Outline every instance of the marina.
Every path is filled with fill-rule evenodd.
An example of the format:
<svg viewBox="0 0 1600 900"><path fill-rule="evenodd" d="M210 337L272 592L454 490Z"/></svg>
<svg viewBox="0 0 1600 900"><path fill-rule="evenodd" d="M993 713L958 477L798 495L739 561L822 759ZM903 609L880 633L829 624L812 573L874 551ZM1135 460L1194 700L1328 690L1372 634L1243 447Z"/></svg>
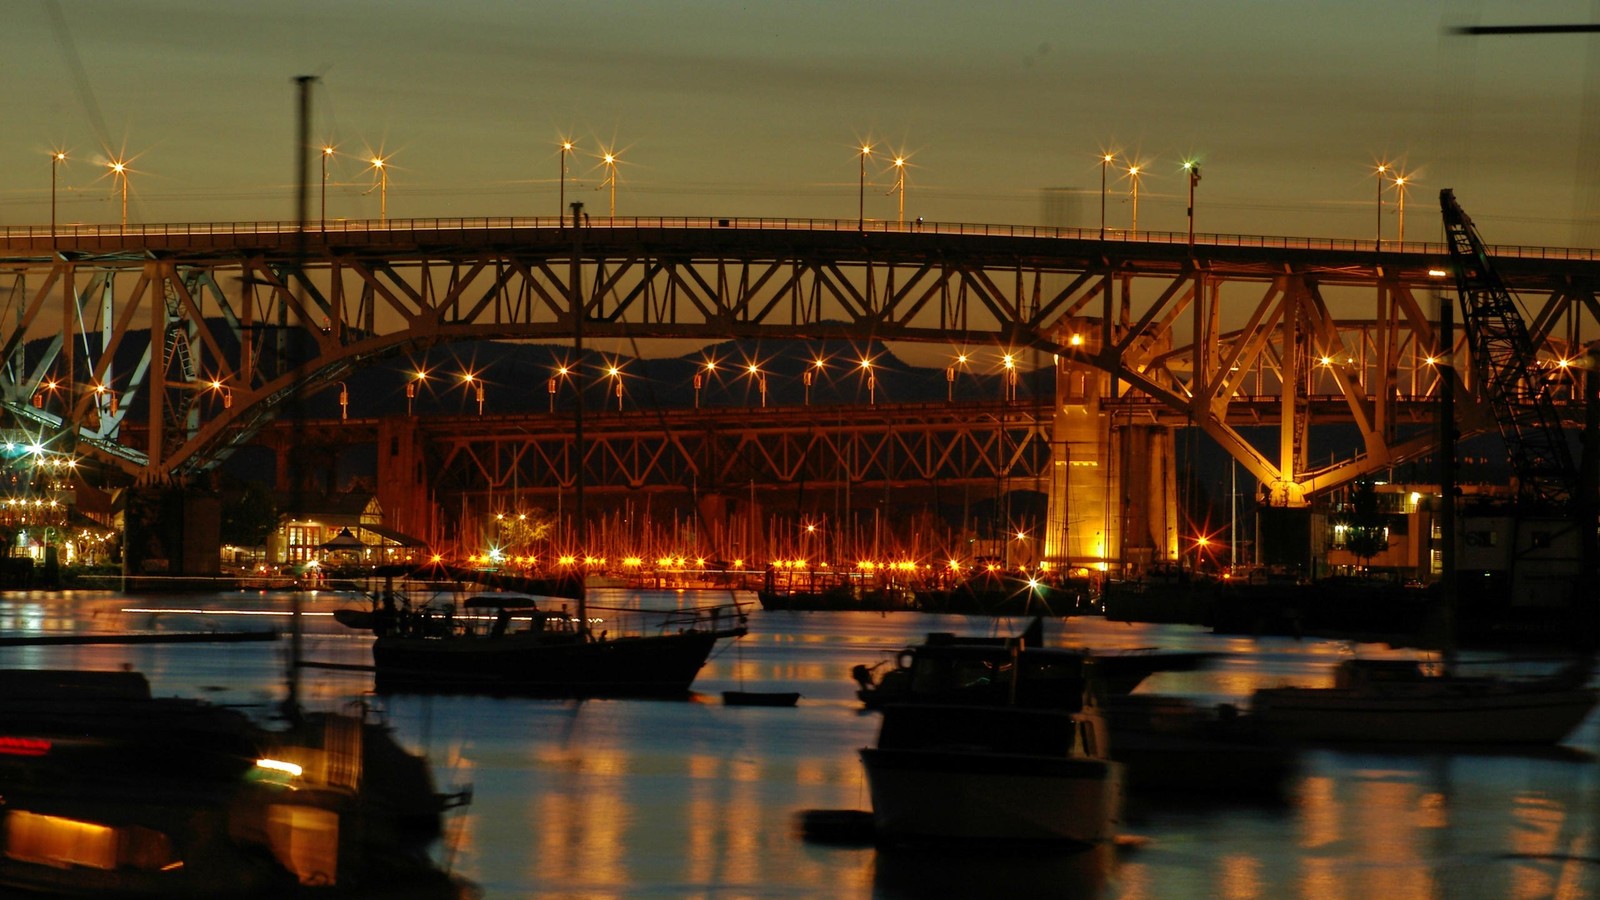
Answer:
<svg viewBox="0 0 1600 900"><path fill-rule="evenodd" d="M877 739L880 714L862 710L850 669L922 641L929 630L1002 639L1023 632L1028 619L906 613L751 612L748 634L713 653L684 700L586 700L372 693L371 636L343 627L331 613L352 603L349 594L307 593L303 597L306 661L348 666L303 671L302 701L313 710L364 700L391 725L401 745L428 758L440 791L472 790L472 803L447 813L435 860L491 898L592 897L908 897L993 894L1075 897L1271 896L1580 896L1600 890L1600 868L1587 860L1600 829L1600 774L1592 754L1600 735L1591 715L1558 747L1502 753L1324 747L1306 749L1278 799L1150 791L1128 796L1114 840L1089 851L960 850L821 843L802 839L798 818L808 809L870 810L860 752ZM1044 646L1217 653L1205 667L1153 673L1133 692L1244 706L1257 688L1328 685L1338 662L1349 657L1407 659L1415 655L1374 644L1216 635L1195 626L1132 624L1077 617L1046 622ZM260 709L281 699L288 645L282 642L9 646L0 659L7 668L135 669L148 676L155 696L202 697L216 703ZM235 591L166 597L89 592L12 593L0 600L0 633L65 635L115 626L131 633L191 633L248 622L288 632L290 597L284 593ZM649 592L594 590L596 606L672 609L726 601L730 592ZM802 694L792 708L725 706L723 691Z"/></svg>

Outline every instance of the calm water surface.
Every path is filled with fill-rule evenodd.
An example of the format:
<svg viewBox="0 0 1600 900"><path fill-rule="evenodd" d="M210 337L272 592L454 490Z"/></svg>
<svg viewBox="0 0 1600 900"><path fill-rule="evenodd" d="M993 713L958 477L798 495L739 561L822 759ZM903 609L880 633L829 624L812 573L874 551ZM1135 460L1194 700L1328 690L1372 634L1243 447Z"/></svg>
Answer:
<svg viewBox="0 0 1600 900"><path fill-rule="evenodd" d="M439 857L493 898L630 897L1090 897L1124 898L1600 897L1600 793L1593 751L1600 743L1593 716L1561 752L1507 756L1311 751L1284 804L1198 804L1173 798L1136 798L1125 813L1123 846L1085 853L895 852L807 844L796 835L795 814L809 808L869 808L857 750L874 740L877 718L860 710L848 672L856 663L875 663L933 630L981 634L1015 633L1024 621L914 614L756 613L747 639L722 645L696 681L697 697L689 702L524 700L459 697L370 697L370 674L310 669L301 688L307 706L332 709L365 698L384 709L404 743L430 756L440 788L471 785L474 803L451 820ZM1206 671L1155 675L1140 691L1183 694L1216 701L1242 701L1258 686L1324 683L1334 662L1352 652L1383 654L1386 648L1329 642L1221 637L1190 627L1129 625L1089 618L1049 622L1050 644L1221 650L1229 655ZM68 592L0 596L0 634L288 627L289 595L254 592L169 596ZM0 664L17 667L137 668L149 675L156 692L266 707L283 696L287 642L242 644L0 648ZM342 663L370 663L370 638L344 630L327 616L350 598L323 593L306 597L306 659ZM730 708L720 705L721 690L802 691L798 709ZM655 607L727 602L727 594L610 593L594 601Z"/></svg>

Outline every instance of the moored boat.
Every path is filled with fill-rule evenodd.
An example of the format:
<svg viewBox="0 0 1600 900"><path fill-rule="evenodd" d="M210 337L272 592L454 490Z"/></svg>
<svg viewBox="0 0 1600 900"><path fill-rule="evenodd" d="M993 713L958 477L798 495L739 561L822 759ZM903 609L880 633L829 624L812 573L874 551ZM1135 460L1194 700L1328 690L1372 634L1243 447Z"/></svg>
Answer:
<svg viewBox="0 0 1600 900"><path fill-rule="evenodd" d="M441 834L441 813L465 797L436 794L425 761L401 748L383 725L358 714L302 713L286 728L264 728L238 711L195 700L151 697L147 680L136 672L0 671L0 882L9 897L16 892L90 897L458 896L461 887L428 861L427 849Z"/></svg>
<svg viewBox="0 0 1600 900"><path fill-rule="evenodd" d="M1433 672L1414 660L1345 659L1336 669L1332 687L1286 687L1259 689L1253 694L1252 711L1270 732L1287 740L1376 744L1501 746L1508 745L1552 745L1562 742L1593 710L1600 695L1587 685L1588 667L1581 662L1550 676L1520 680L1487 675L1463 675L1443 667Z"/></svg>
<svg viewBox="0 0 1600 900"><path fill-rule="evenodd" d="M872 801L874 834L880 842L960 841L1029 842L1093 845L1113 838L1121 806L1120 765L1108 758L1103 723L1087 708L1076 711L1000 705L922 705L886 706L877 744L861 751Z"/></svg>
<svg viewBox="0 0 1600 900"><path fill-rule="evenodd" d="M563 604L552 610L539 607L539 599L520 594L477 593L458 600L451 596L413 601L388 588L370 613L358 610L339 617L345 624L374 631L373 656L376 689L382 693L476 693L551 696L665 697L686 695L718 640L745 634L745 617L737 604L654 614L631 610L584 609L602 615L570 614ZM634 629L622 628L624 617L640 620Z"/></svg>
<svg viewBox="0 0 1600 900"><path fill-rule="evenodd" d="M1083 659L1092 658L1095 665L1086 672L1102 696L1130 694L1145 678L1159 671L1190 671L1202 665L1216 654L1191 651L1163 651L1152 648L1112 651L1045 647L1043 619L1037 617L1021 635L1010 637L974 637L938 632L928 634L923 643L906 647L896 654L890 667L878 674L879 666L856 665L851 674L858 684L857 696L870 709L890 703L987 703L1003 701L1036 706L1077 706L1077 679L1084 676Z"/></svg>
<svg viewBox="0 0 1600 900"><path fill-rule="evenodd" d="M1281 798L1299 763L1296 745L1275 737L1253 716L1230 705L1203 705L1189 698L1151 694L1106 697L1102 711L1110 733L1111 757L1125 765L1125 784L1130 794L1145 792L1239 799L1271 800Z"/></svg>

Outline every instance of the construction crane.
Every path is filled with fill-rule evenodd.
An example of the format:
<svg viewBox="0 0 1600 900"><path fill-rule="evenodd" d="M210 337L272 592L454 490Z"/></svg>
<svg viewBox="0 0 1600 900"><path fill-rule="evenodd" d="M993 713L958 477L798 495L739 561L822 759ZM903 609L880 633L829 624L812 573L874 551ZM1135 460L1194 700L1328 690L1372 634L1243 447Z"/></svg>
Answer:
<svg viewBox="0 0 1600 900"><path fill-rule="evenodd" d="M1516 300L1503 285L1472 222L1448 188L1439 193L1444 225L1471 356L1473 379L1478 393L1490 404L1506 447L1517 483L1518 505L1524 513L1559 513L1572 507L1578 471L1552 397L1555 379L1539 359Z"/></svg>

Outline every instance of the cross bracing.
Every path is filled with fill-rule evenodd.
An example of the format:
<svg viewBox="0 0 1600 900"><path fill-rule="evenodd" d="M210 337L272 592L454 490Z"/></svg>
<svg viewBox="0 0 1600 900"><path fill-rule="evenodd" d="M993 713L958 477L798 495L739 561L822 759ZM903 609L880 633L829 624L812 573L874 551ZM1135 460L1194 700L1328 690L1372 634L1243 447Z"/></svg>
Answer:
<svg viewBox="0 0 1600 900"><path fill-rule="evenodd" d="M589 341L708 343L734 338L868 341L920 345L929 352L982 349L988 359L1029 348L1054 354L1058 367L1088 366L1110 375L1112 402L1148 407L1206 430L1285 503L1424 451L1433 439L1409 425L1434 388L1434 291L1448 286L1429 272L1447 270L1446 247L1413 243L1377 252L1370 242L1198 235L1193 247L1169 234L1103 242L1080 230L931 224L908 228L778 220L628 219L564 229L552 220L473 220L349 223L301 234L288 225L180 226L0 235L0 296L5 300L0 401L25 427L133 479L185 479L217 463L299 399L335 386L357 368L462 339L570 342L578 308ZM1493 247L1501 276L1533 308L1528 330L1548 360L1573 358L1594 337L1596 263L1589 252ZM1332 462L1316 443L1332 397L1361 434L1361 447ZM1277 425L1277 446L1257 446L1241 434L1241 417Z"/></svg>

